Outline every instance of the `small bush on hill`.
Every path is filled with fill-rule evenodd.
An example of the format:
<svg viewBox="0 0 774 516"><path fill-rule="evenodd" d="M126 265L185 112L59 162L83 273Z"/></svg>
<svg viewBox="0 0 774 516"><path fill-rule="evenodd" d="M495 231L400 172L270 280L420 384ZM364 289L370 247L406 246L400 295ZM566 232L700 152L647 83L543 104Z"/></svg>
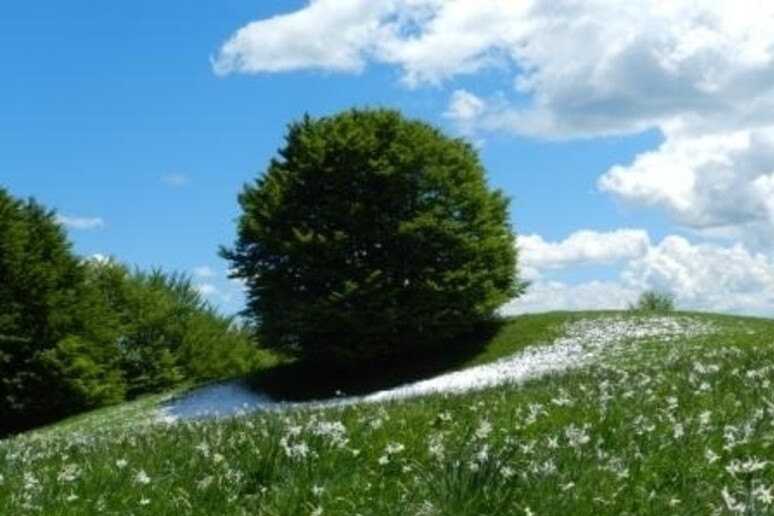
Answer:
<svg viewBox="0 0 774 516"><path fill-rule="evenodd" d="M629 310L645 312L670 312L675 310L674 295L670 293L662 291L649 290L641 294L636 303L637 304L629 304Z"/></svg>

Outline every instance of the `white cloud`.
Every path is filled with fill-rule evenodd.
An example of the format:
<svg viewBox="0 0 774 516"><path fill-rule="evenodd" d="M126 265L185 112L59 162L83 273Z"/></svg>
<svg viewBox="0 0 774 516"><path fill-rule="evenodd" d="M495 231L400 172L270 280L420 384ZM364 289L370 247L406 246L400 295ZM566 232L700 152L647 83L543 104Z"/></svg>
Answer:
<svg viewBox="0 0 774 516"><path fill-rule="evenodd" d="M690 245L688 249L701 249L694 259L732 259L766 272L771 263L752 251L774 251L774 3L757 0L671 0L560 2L548 0L344 0L314 0L301 10L245 26L224 44L213 64L217 73L270 72L310 68L359 73L370 61L400 68L404 83L412 87L445 84L459 76L488 70L510 79L512 88L484 94L473 87L453 90L445 115L468 133L495 131L552 139L634 134L655 129L664 136L660 146L601 173L598 188L623 202L663 211L674 222L701 235L742 241L744 248ZM569 241L555 245L524 238L528 276L539 278L546 262L560 267L606 256L604 243L596 256L583 242ZM730 292L725 300L702 279L695 295L679 276L671 277L681 288L685 299L698 304L701 296L738 307L770 302L758 283L752 282L758 301L745 301L736 276L726 278L723 289ZM683 263L672 240L653 246L674 263ZM631 260L641 242L615 259ZM657 279L655 264L649 264L649 278ZM718 265L703 264L719 275ZM529 252L539 257L529 264Z"/></svg>
<svg viewBox="0 0 774 516"><path fill-rule="evenodd" d="M610 233L578 232L559 242L546 242L538 236L521 237L521 264L528 272L526 277L535 280L524 296L511 302L502 309L506 313L515 313L565 309L624 308L642 292L651 289L664 290L675 294L678 307L685 309L764 315L774 315L774 261L764 253L752 253L742 244L727 246L703 243L695 244L680 236L672 235L653 245L644 231L624 230ZM618 261L623 264L618 281L571 284L550 278L556 270L567 270L582 264L603 264Z"/></svg>
<svg viewBox="0 0 774 516"><path fill-rule="evenodd" d="M212 268L208 266L199 266L201 267L196 267L192 270L195 277L202 278L212 278L217 275Z"/></svg>
<svg viewBox="0 0 774 516"><path fill-rule="evenodd" d="M241 281L235 281L224 277L224 275L208 266L199 266L191 269L193 277L193 287L205 298L228 312L236 311L239 307L237 303L243 299L244 285Z"/></svg>
<svg viewBox="0 0 774 516"><path fill-rule="evenodd" d="M307 7L295 12L253 22L240 29L222 47L212 63L215 72L222 75L237 72L277 72L311 68L350 72L357 72L364 66L366 53L380 27L380 19L390 11L390 2L367 0L313 0Z"/></svg>
<svg viewBox="0 0 774 516"><path fill-rule="evenodd" d="M102 228L105 226L104 220L100 217L72 217L61 215L57 215L56 220L58 223L68 228L78 230L90 230Z"/></svg>
<svg viewBox="0 0 774 516"><path fill-rule="evenodd" d="M217 286L211 283L200 283L193 286L202 296L207 297L212 297L219 296L221 293Z"/></svg>
<svg viewBox="0 0 774 516"><path fill-rule="evenodd" d="M611 232L600 232L585 230L574 233L564 240L556 243L546 241L538 235L520 235L518 239L520 264L526 267L538 269L546 269L580 265L609 264L624 260L629 260L643 256L647 253L650 243L647 232L643 230L629 230L624 229Z"/></svg>
<svg viewBox="0 0 774 516"><path fill-rule="evenodd" d="M110 264L112 261L111 257L105 255L100 253L95 253L90 255L87 259L87 261L100 265Z"/></svg>
<svg viewBox="0 0 774 516"><path fill-rule="evenodd" d="M762 253L752 253L740 244L727 247L709 244L692 244L682 237L670 236L648 251L647 255L630 263L622 277L624 284L668 290L675 293L679 305L692 309L774 315L774 261Z"/></svg>
<svg viewBox="0 0 774 516"><path fill-rule="evenodd" d="M188 177L182 173L171 173L173 174L168 174L163 177L163 182L167 185L174 188L181 188L187 185L189 181Z"/></svg>
<svg viewBox="0 0 774 516"><path fill-rule="evenodd" d="M452 95L452 97L444 116L453 120L463 132L471 132L472 127L476 122L486 108L485 102L475 95L465 90L457 90Z"/></svg>
<svg viewBox="0 0 774 516"><path fill-rule="evenodd" d="M625 202L658 208L666 212L678 223L686 227L721 236L741 238L754 247L774 246L774 125L766 128L696 135L674 131L667 133L667 139L658 149L641 154L630 166L615 166L599 179L599 187Z"/></svg>
<svg viewBox="0 0 774 516"><path fill-rule="evenodd" d="M591 282L574 285L561 282L537 282L531 286L522 297L512 301L502 307L501 312L505 315L513 315L523 313L534 313L558 310L600 310L621 309L637 297L638 292L617 283L607 282Z"/></svg>

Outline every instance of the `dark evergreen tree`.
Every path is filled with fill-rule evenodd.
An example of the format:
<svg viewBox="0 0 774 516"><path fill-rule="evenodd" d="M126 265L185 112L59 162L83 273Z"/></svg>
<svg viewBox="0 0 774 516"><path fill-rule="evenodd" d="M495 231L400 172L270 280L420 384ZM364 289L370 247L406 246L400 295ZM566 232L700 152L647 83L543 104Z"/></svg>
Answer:
<svg viewBox="0 0 774 516"><path fill-rule="evenodd" d="M19 201L0 188L0 434L30 428L85 409L123 399L123 380L116 366L117 355L111 341L112 334L109 319L95 292L86 286L84 266L72 252L63 229L57 224L53 212L47 210L33 200Z"/></svg>
<svg viewBox="0 0 774 516"><path fill-rule="evenodd" d="M54 214L33 200L21 202L0 187L0 436L36 427L85 410L117 402L142 393L162 391L186 381L197 382L244 374L267 358L255 348L247 331L235 325L233 319L221 316L207 304L186 277L176 274L133 272L113 261L82 260L73 253L64 230L57 222Z"/></svg>
<svg viewBox="0 0 774 516"><path fill-rule="evenodd" d="M476 151L463 140L450 138L423 122L406 119L394 110L352 110L332 117L306 118L289 126L285 145L263 175L245 187L239 198L242 211L235 245L220 252L231 263L234 277L244 280L248 291L246 314L257 325L262 344L306 357L346 361L398 356L447 344L491 316L500 305L524 290L516 271L515 236L509 225L506 196L488 188Z"/></svg>

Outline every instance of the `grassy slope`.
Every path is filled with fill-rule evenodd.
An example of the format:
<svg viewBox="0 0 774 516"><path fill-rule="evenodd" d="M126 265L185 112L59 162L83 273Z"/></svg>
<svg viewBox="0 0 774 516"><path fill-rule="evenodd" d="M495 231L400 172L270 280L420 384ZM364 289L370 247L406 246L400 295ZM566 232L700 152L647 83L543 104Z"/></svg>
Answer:
<svg viewBox="0 0 774 516"><path fill-rule="evenodd" d="M490 514L709 514L743 510L750 514L774 514L774 395L774 321L693 314L690 319L712 324L715 332L694 338L641 340L591 366L562 374L461 396L434 396L380 405L261 414L223 421L206 421L168 426L126 422L144 419L153 400L82 418L61 426L0 443L0 514L315 514ZM558 337L566 321L631 316L626 314L577 314L555 313L518 317L505 326L478 355L456 362L455 368L486 362Z"/></svg>

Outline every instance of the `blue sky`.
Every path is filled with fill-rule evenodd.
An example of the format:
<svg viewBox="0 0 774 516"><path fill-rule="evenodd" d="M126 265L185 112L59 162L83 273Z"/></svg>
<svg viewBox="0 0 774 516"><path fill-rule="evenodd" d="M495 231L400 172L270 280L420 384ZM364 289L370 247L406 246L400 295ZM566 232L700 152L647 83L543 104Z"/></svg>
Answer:
<svg viewBox="0 0 774 516"><path fill-rule="evenodd" d="M648 287L671 290L683 308L772 315L774 305L774 8L756 0L722 1L571 2L499 0L400 0L228 1L41 2L3 1L0 11L0 184L18 197L32 196L57 211L79 254L111 256L132 265L187 272L213 304L230 314L241 308L240 286L227 280L227 264L217 257L217 246L233 242L238 193L243 183L256 179L281 144L286 125L304 114L323 115L356 106L390 106L475 142L492 184L512 197L512 222L519 235L522 274L533 281L528 294L504 307L508 313L568 308L621 308Z"/></svg>

